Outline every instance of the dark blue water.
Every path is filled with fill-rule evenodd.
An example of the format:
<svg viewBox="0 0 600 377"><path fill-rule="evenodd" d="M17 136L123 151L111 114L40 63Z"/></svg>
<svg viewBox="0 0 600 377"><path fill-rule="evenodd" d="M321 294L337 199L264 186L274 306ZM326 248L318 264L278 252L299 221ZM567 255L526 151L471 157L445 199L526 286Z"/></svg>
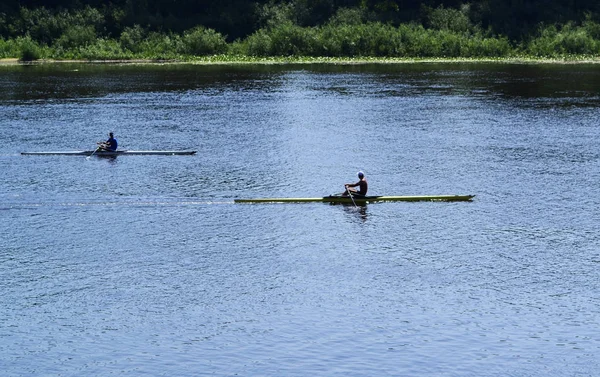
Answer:
<svg viewBox="0 0 600 377"><path fill-rule="evenodd" d="M600 370L600 246L599 225L600 70L593 65L437 64L339 66L144 66L84 65L0 66L0 122L4 144L0 157L0 355L0 366L5 376L203 376L408 376L593 376ZM373 195L475 194L472 203L381 203L360 207L322 204L233 204L234 198L322 196L341 191L344 183L356 181L356 171L365 171ZM113 130L122 149L196 149L196 156L120 156L114 159L65 156L22 156L19 152L92 149Z"/></svg>

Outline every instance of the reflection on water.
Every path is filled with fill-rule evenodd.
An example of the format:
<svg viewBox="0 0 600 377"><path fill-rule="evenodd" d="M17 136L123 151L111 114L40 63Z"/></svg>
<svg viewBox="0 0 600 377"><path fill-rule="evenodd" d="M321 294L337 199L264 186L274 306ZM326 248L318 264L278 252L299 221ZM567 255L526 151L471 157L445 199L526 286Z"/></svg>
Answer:
<svg viewBox="0 0 600 377"><path fill-rule="evenodd" d="M600 84L600 75L595 64L562 65L558 64L537 65L530 64L448 63L439 64L433 63L387 65L372 64L350 65L252 65L236 66L218 65L200 66L180 64L168 65L128 65L75 64L47 65L0 66L0 80L4 89L0 95L0 100L6 103L13 101L39 101L96 98L114 94L168 92L180 95L180 100L191 99L189 92L204 92L216 98L229 91L241 91L263 93L276 93L285 90L290 78L304 77L306 86L314 94L322 92L346 96L359 94L388 96L423 95L427 94L496 97L542 101L547 98L568 100L568 102L556 101L548 102L553 106L561 105L582 106L597 103ZM326 79L332 75L336 78L335 84ZM357 77L365 78L369 81L356 81Z"/></svg>
<svg viewBox="0 0 600 377"><path fill-rule="evenodd" d="M369 204L359 204L355 205L353 204L339 204L331 203L330 205L338 207L342 207L345 213L347 213L350 218L354 218L359 219L362 221L368 221L368 213L367 209Z"/></svg>
<svg viewBox="0 0 600 377"><path fill-rule="evenodd" d="M600 71L593 65L469 64L420 64L383 65L213 66L179 65L70 65L0 66L0 117L4 139L0 168L5 178L0 183L0 350L4 375L201 375L507 375L594 375L600 367L597 297L600 199L593 190L600 178L598 113ZM232 199L252 197L320 197L336 191L360 169L366 172L373 195L476 194L472 203L415 202L332 205L323 203L238 205ZM196 149L195 156L121 156L112 159L69 156L20 156L22 151L87 150L109 131L114 131L123 149Z"/></svg>

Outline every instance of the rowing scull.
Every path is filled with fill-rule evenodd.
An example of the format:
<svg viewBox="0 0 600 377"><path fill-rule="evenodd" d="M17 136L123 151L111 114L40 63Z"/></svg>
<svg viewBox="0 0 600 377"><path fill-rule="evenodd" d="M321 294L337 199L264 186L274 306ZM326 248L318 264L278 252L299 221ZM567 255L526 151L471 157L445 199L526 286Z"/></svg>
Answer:
<svg viewBox="0 0 600 377"><path fill-rule="evenodd" d="M58 151L36 152L21 152L21 155L58 155L81 156L91 156L92 154L95 156L105 156L109 157L125 155L192 155L197 152L194 150L175 150L171 151L151 150L140 151L130 150L105 151L84 150L86 151Z"/></svg>
<svg viewBox="0 0 600 377"><path fill-rule="evenodd" d="M423 201L442 201L446 202L463 201L471 201L475 195L431 195L409 196L359 196L355 195L353 196L355 204L363 204L375 202L398 201L410 202ZM309 198L264 198L242 199L235 199L234 203L291 203L314 202L336 203L345 204L353 204L352 199L348 196L330 195L332 196Z"/></svg>

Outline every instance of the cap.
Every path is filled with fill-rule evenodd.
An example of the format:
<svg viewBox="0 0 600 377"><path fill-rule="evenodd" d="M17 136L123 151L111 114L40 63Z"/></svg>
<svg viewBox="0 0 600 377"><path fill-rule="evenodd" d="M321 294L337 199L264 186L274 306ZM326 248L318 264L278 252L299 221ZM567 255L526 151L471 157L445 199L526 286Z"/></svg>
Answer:
<svg viewBox="0 0 600 377"><path fill-rule="evenodd" d="M357 174L359 178L363 178L364 177L364 173L361 171L360 170Z"/></svg>

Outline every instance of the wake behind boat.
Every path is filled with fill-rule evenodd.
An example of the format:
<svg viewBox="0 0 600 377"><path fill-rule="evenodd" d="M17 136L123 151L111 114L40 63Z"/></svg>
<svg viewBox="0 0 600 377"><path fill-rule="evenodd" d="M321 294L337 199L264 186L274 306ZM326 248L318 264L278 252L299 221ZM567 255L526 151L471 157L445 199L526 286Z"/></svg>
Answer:
<svg viewBox="0 0 600 377"><path fill-rule="evenodd" d="M137 150L119 150L115 151L99 150L86 150L82 151L57 151L35 152L21 152L21 155L59 155L82 156L92 156L90 155L111 157L125 155L192 155L196 153L196 150L145 150L135 151Z"/></svg>
<svg viewBox="0 0 600 377"><path fill-rule="evenodd" d="M290 203L313 202L338 203L341 204L364 204L376 202L383 202L402 201L406 202L427 201L442 201L446 202L465 201L471 201L475 195L431 195L409 196L368 196L352 195L352 197L340 195L331 195L325 197L303 198L265 198L243 199L235 199L234 203Z"/></svg>

